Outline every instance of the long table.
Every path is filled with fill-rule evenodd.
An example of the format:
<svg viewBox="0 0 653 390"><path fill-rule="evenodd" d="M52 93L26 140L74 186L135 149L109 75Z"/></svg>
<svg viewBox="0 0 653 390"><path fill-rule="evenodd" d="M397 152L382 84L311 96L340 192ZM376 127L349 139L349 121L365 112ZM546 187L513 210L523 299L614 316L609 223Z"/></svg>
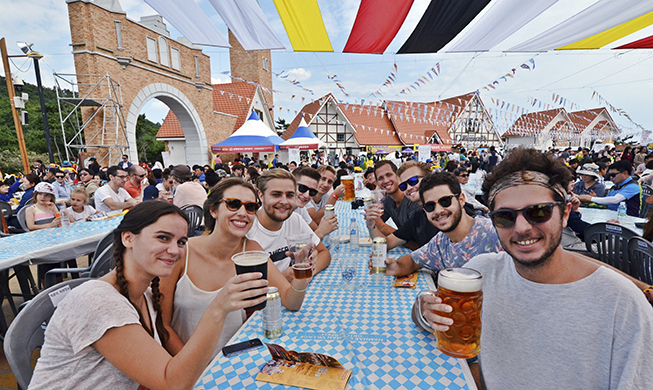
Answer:
<svg viewBox="0 0 653 390"><path fill-rule="evenodd" d="M26 233L13 235L0 239L0 271L19 265L37 263L54 263L78 257L93 251L100 240L117 226L122 219L122 215L108 220L80 222L74 223L68 228L58 227L32 231Z"/></svg>
<svg viewBox="0 0 653 390"><path fill-rule="evenodd" d="M327 269L315 276L309 287L301 310L293 313L283 308L283 334L279 339L270 340L263 338L261 312L254 313L228 343L231 344L259 337L265 343L273 343L298 352L317 352L335 357L345 368L354 371L346 388L351 389L476 389L466 361L444 355L436 348L435 336L416 327L411 320L411 308L416 295L423 288L434 288L429 274L420 273L416 289L391 288L392 278L386 277L379 283L373 283L367 269L370 247L362 247L356 250L346 244L341 246L340 256L354 257L358 260L356 278L358 290L345 292L341 287L339 261L333 261ZM271 356L265 347L228 358L219 353L209 365L196 384L196 389L286 389L286 386L256 381L255 376ZM339 236L347 233L352 215L357 218L364 237L367 233L361 212L350 210L350 204L339 201L336 206L339 223ZM409 252L401 247L390 251L389 257L396 257Z"/></svg>

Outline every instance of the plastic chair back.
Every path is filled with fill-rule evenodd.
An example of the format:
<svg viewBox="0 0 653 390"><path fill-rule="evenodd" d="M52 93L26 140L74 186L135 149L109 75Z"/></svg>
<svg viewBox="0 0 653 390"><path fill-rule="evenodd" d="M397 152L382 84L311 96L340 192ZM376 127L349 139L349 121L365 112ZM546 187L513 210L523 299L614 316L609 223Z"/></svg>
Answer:
<svg viewBox="0 0 653 390"><path fill-rule="evenodd" d="M605 222L593 224L587 227L584 232L585 242L587 251L595 255L600 260L620 270L625 273L630 274L630 265L628 257L628 240L632 237L640 236L631 230L619 225Z"/></svg>
<svg viewBox="0 0 653 390"><path fill-rule="evenodd" d="M21 227L25 232L29 232L30 231L26 223L26 217L25 215L27 206L21 208L16 215L17 218Z"/></svg>
<svg viewBox="0 0 653 390"><path fill-rule="evenodd" d="M83 275L92 278L99 278L110 272L115 266L115 262L113 256L113 241L108 246L104 248L102 252L96 252L88 274L89 275Z"/></svg>
<svg viewBox="0 0 653 390"><path fill-rule="evenodd" d="M644 218L646 218L651 208L651 205L645 202L646 198L647 198L652 195L653 195L653 188L647 185L642 185L641 188L642 188L641 203L640 212L639 217Z"/></svg>
<svg viewBox="0 0 653 390"><path fill-rule="evenodd" d="M628 253L631 269L630 275L639 280L644 282L649 285L653 285L653 244L647 240L641 237L632 237L628 242Z"/></svg>
<svg viewBox="0 0 653 390"><path fill-rule="evenodd" d="M43 345L45 329L55 309L49 294L64 288L75 288L90 279L80 278L63 282L44 290L26 304L11 324L5 336L4 343L5 355L20 388L27 389L33 373L31 362L33 351Z"/></svg>
<svg viewBox="0 0 653 390"><path fill-rule="evenodd" d="M14 213L12 208L10 204L6 202L2 201L0 201L0 212L4 212L5 219L11 217Z"/></svg>
<svg viewBox="0 0 653 390"><path fill-rule="evenodd" d="M203 220L203 209L196 205L189 205L182 208L187 217L189 221L188 230L187 234L189 238L195 236L197 230L200 230Z"/></svg>

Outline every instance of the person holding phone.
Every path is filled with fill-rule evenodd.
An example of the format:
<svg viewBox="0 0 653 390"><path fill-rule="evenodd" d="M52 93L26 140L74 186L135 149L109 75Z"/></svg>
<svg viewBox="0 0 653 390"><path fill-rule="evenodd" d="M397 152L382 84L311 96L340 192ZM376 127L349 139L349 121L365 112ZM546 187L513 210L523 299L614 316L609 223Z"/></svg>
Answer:
<svg viewBox="0 0 653 390"><path fill-rule="evenodd" d="M192 387L212 357L212 353L219 340L219 332L214 331L225 322L225 314L266 300L267 283L259 272L231 277L225 284L225 288L210 302L190 340L175 356L171 356L162 345L166 345L169 335L162 323L159 278L168 276L183 257L186 244L188 224L184 213L178 208L166 202L145 202L136 206L126 215L113 233L116 268L100 279L88 281L69 292L59 304L46 329L44 343L29 388L34 390L58 388L93 389L137 389L139 385L152 389L186 389Z"/></svg>
<svg viewBox="0 0 653 390"><path fill-rule="evenodd" d="M182 351L182 347L191 340L204 313L216 297L233 287L228 283L236 274L235 265L231 259L234 254L246 251L261 251L261 247L256 241L250 240L244 237L253 225L259 205L254 187L240 178L229 178L223 180L211 189L210 194L204 205L204 221L207 232L203 235L189 239L184 260L177 263L169 276L161 281L163 321L170 338L166 347L171 354L175 355ZM300 310L308 284L311 279L299 279L289 283L273 263L268 259L268 275L269 285L279 288L282 304L290 310ZM220 337L213 351L214 357L246 320L245 310L241 309L227 313L224 323L213 328Z"/></svg>

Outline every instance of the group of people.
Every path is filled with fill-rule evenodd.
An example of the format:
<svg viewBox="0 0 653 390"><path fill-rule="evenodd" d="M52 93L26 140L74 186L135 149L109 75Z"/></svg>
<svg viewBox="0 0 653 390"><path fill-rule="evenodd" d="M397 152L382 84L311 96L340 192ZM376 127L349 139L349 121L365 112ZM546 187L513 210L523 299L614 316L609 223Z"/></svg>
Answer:
<svg viewBox="0 0 653 390"><path fill-rule="evenodd" d="M313 276L331 265L331 255L321 239L338 228L337 215L325 216L325 206L334 205L346 192L339 178L348 172L348 166L296 164L273 169L254 169L259 178L245 177L249 166L239 163L229 167L233 177L224 174L206 195L202 182L207 182L206 167L174 167L170 173L175 185L173 204L165 201L139 201L121 194L132 174L120 167L109 167L109 183L95 191L95 202L110 207L132 207L113 234L117 268L102 278L75 288L60 304L49 325L30 389L61 387L100 388L107 387L189 388L197 379L204 368L244 322L247 308L266 299L257 297L273 286L279 289L282 304L290 310L300 310L311 279L294 279L287 238L306 234L311 236ZM574 172L558 157L531 149L516 149L503 156L492 154L491 172L484 178L482 202L464 189L472 164L459 160L440 171L410 158L399 166L390 160L380 160L364 171L366 187L385 190L384 202L367 207L364 218L371 237L385 236L389 248L402 245L412 250L407 256L386 259L386 275L403 276L422 268L436 271L449 267L470 267L482 273L484 291L482 346L478 363L470 362L477 380L490 388L645 388L653 379L647 364L653 357L653 311L642 291L650 287L597 261L562 249L561 236L572 211L571 192ZM416 325L429 330L445 330L453 321L437 314L452 310L438 298L427 295L411 309ZM249 250L262 250L269 254L267 281L256 273L236 276L232 255ZM198 200L202 190L205 234L187 238L187 220L177 205L177 197ZM179 194L186 183L195 183L196 193Z"/></svg>

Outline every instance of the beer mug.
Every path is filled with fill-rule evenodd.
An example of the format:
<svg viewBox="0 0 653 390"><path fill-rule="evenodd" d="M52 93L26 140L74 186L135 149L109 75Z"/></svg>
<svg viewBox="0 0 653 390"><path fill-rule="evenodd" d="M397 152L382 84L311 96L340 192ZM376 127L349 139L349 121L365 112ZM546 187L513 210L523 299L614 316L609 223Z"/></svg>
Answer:
<svg viewBox="0 0 653 390"><path fill-rule="evenodd" d="M308 234L301 234L296 236L286 238L291 259L291 267L292 267L295 279L307 279L312 277L312 265L310 261L310 256L314 247L312 240L312 235Z"/></svg>
<svg viewBox="0 0 653 390"><path fill-rule="evenodd" d="M267 279L268 264L267 262L269 257L268 253L261 251L244 251L246 252L237 253L232 256L232 261L235 263L236 273L238 275L246 273L259 272L263 273L262 279ZM264 308L266 305L266 301L263 302L245 309L258 310ZM255 299L265 295L266 294L254 297L247 299Z"/></svg>
<svg viewBox="0 0 653 390"><path fill-rule="evenodd" d="M342 199L347 202L351 202L355 200L356 195L355 194L354 180L353 176L352 176L347 175L340 178L341 182L344 186L345 190L345 194L343 198Z"/></svg>
<svg viewBox="0 0 653 390"><path fill-rule="evenodd" d="M446 332L436 331L438 349L447 355L458 358L470 358L476 356L480 351L481 325L482 297L482 276L478 271L467 268L447 268L439 272L437 296L430 291L426 290L420 292L417 297L419 315L422 316L421 305L421 297L427 294L434 295L442 299L442 303L452 306L452 313L436 312L439 316L451 318L454 322ZM428 322L422 317L423 323L428 326Z"/></svg>

